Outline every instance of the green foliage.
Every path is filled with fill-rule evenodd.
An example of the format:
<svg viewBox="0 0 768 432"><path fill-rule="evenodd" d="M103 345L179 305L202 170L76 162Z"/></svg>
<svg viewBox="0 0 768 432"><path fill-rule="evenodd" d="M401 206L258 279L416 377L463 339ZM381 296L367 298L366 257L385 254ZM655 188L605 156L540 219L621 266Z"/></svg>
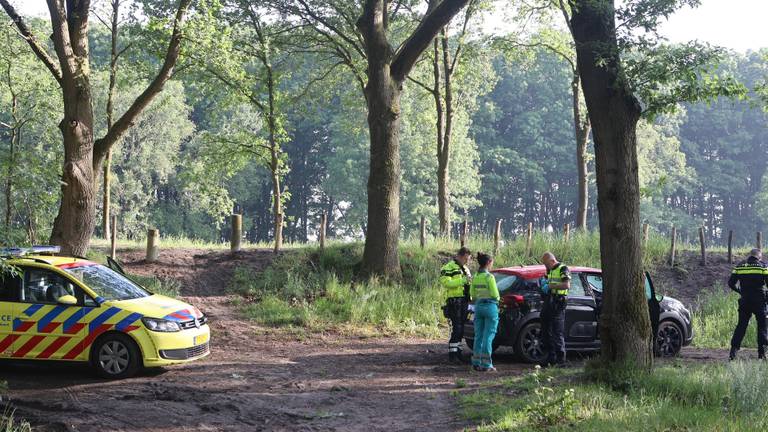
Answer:
<svg viewBox="0 0 768 432"><path fill-rule="evenodd" d="M0 432L32 432L32 427L28 422L24 420L19 420L15 418L15 410L11 409L10 407L6 406L5 410L0 416Z"/></svg>
<svg viewBox="0 0 768 432"><path fill-rule="evenodd" d="M133 274L128 274L129 278L145 288L152 293L167 296L173 298L180 296L180 290L181 286L179 282L173 279L163 279L152 276L145 276Z"/></svg>
<svg viewBox="0 0 768 432"><path fill-rule="evenodd" d="M566 389L553 387L553 378L543 374L541 368L537 365L533 373L528 376L530 380L533 394L531 402L525 407L525 411L530 418L534 427L545 428L566 422L572 422L576 420L576 411L577 401L574 395L575 392L573 388Z"/></svg>
<svg viewBox="0 0 768 432"><path fill-rule="evenodd" d="M694 341L695 346L710 348L730 348L730 340L738 320L738 294L729 290L725 293L721 285L712 291L704 294L700 301L700 306L693 311ZM756 348L756 325L753 319L742 342L742 347Z"/></svg>

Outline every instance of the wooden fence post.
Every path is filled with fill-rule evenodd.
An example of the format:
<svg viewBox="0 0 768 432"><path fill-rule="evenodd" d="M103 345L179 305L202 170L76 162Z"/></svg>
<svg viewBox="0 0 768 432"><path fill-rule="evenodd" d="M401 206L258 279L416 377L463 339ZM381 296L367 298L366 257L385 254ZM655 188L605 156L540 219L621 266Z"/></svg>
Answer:
<svg viewBox="0 0 768 432"><path fill-rule="evenodd" d="M733 263L733 254L732 250L733 234L733 230L729 230L728 240L727 251L727 255L728 263L731 264Z"/></svg>
<svg viewBox="0 0 768 432"><path fill-rule="evenodd" d="M564 226L564 242L567 243L569 242L570 232L570 224L568 223L567 222Z"/></svg>
<svg viewBox="0 0 768 432"><path fill-rule="evenodd" d="M426 244L426 220L425 216L421 215L420 226L420 245L421 249L424 249Z"/></svg>
<svg viewBox="0 0 768 432"><path fill-rule="evenodd" d="M671 246L669 260L670 266L674 266L675 264L676 245L677 231L675 226L673 224L671 234Z"/></svg>
<svg viewBox="0 0 768 432"><path fill-rule="evenodd" d="M112 259L116 259L116 251L117 229L117 216L112 214L111 219L111 233L110 237L111 243L110 256Z"/></svg>
<svg viewBox="0 0 768 432"><path fill-rule="evenodd" d="M160 235L158 229L148 229L147 238L146 258L146 262L151 263L157 261L159 256L159 239Z"/></svg>
<svg viewBox="0 0 768 432"><path fill-rule="evenodd" d="M324 250L325 246L326 236L327 216L327 212L323 212L321 217L321 221L319 229L319 240L320 250Z"/></svg>
<svg viewBox="0 0 768 432"><path fill-rule="evenodd" d="M704 227L699 227L699 236L701 252L701 265L704 266L707 264L706 253L706 247L705 238Z"/></svg>
<svg viewBox="0 0 768 432"><path fill-rule="evenodd" d="M496 222L494 233L494 253L493 251L494 256L497 256L499 252L500 248L501 234L501 228L502 220L498 219Z"/></svg>
<svg viewBox="0 0 768 432"><path fill-rule="evenodd" d="M763 250L762 249L762 232L758 231L756 237L756 248Z"/></svg>
<svg viewBox="0 0 768 432"><path fill-rule="evenodd" d="M647 246L649 238L649 225L648 223L644 223L643 228L643 248L647 250Z"/></svg>
<svg viewBox="0 0 768 432"><path fill-rule="evenodd" d="M241 250L242 228L242 214L232 214L231 217L231 240L230 238L231 252L236 253Z"/></svg>
<svg viewBox="0 0 768 432"><path fill-rule="evenodd" d="M460 245L461 247L465 247L467 241L468 233L468 223L467 219L464 219L462 226L462 231L460 237Z"/></svg>
<svg viewBox="0 0 768 432"><path fill-rule="evenodd" d="M530 257L532 250L531 252L532 245L532 241L533 223L529 222L527 227L526 240L526 257Z"/></svg>

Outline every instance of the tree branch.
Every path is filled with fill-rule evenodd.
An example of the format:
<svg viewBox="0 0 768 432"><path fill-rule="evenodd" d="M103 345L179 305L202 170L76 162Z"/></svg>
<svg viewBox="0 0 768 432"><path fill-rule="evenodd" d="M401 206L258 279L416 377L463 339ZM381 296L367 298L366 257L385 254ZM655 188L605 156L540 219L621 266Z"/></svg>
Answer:
<svg viewBox="0 0 768 432"><path fill-rule="evenodd" d="M57 82L61 83L62 77L61 71L54 60L48 53L43 46L39 44L31 30L18 14L8 0L0 0L0 4L14 23L23 37L27 42L37 57L41 60L51 73Z"/></svg>
<svg viewBox="0 0 768 432"><path fill-rule="evenodd" d="M426 91L431 94L435 94L435 89L430 87L422 82L413 78L410 76L408 76L407 79L412 82L423 88Z"/></svg>
<svg viewBox="0 0 768 432"><path fill-rule="evenodd" d="M408 74L415 63L422 53L437 34L470 0L444 0L430 13L425 17L396 54L391 66L392 77L402 82Z"/></svg>
<svg viewBox="0 0 768 432"><path fill-rule="evenodd" d="M144 109L149 105L155 96L161 92L166 82L172 75L181 50L182 30L183 23L191 0L180 0L179 6L175 16L174 25L163 65L155 78L145 90L137 98L124 114L117 120L104 137L96 141L94 147L94 161L98 161L109 149L131 126Z"/></svg>

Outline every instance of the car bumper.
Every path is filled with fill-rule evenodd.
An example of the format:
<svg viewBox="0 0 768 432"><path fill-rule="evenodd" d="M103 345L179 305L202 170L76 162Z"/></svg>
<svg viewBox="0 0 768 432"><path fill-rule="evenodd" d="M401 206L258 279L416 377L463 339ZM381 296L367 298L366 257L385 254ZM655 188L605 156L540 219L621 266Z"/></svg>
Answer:
<svg viewBox="0 0 768 432"><path fill-rule="evenodd" d="M147 331L148 336L148 343L143 344L142 349L144 357L144 367L156 367L191 362L205 357L210 354L210 329L208 325L204 325L199 328L184 330L172 333L166 333Z"/></svg>

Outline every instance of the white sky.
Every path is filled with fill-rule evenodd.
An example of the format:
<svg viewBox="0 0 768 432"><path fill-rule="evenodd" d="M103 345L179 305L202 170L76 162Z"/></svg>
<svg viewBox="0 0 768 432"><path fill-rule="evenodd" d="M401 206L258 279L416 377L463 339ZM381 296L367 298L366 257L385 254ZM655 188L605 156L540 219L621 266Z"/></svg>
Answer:
<svg viewBox="0 0 768 432"><path fill-rule="evenodd" d="M695 9L685 8L672 15L669 21L662 26L661 33L673 42L681 42L696 39L739 51L755 50L768 46L768 30L765 23L768 18L768 0L701 0L701 6ZM47 15L47 9L45 0L15 0L16 4L21 13L39 16Z"/></svg>

